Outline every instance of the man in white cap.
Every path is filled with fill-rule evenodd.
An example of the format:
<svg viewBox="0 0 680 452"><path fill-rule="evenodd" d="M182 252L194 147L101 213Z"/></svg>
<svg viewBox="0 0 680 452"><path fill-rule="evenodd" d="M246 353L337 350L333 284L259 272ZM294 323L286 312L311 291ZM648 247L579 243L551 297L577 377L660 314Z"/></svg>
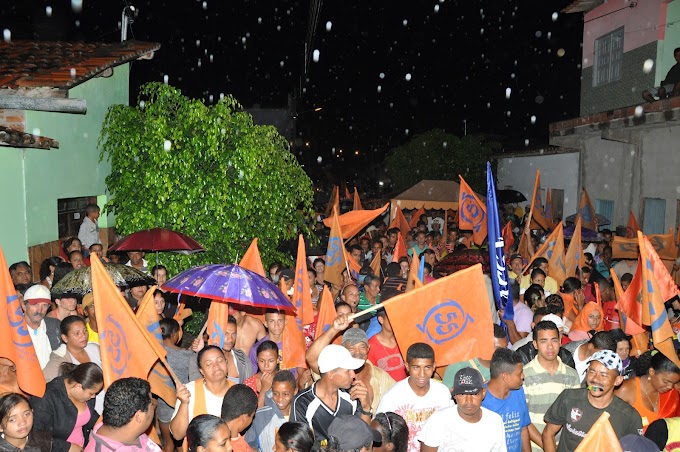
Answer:
<svg viewBox="0 0 680 452"><path fill-rule="evenodd" d="M559 451L563 452L575 450L604 411L610 414L609 421L614 431L619 439L628 434L642 435L642 421L640 415L631 405L614 395L614 388L623 382L622 372L623 368L621 359L616 353L610 350L604 349L593 354L588 360L588 367L586 374L587 388L579 389L567 389L561 393L547 411L544 417L546 425L542 434L543 449L547 452ZM556 434L563 429L558 448L556 444Z"/></svg>
<svg viewBox="0 0 680 452"><path fill-rule="evenodd" d="M564 390L579 388L580 380L575 369L566 365L559 357L561 335L559 329L562 319L553 314L543 317L542 321L538 322L533 329L533 345L537 352L537 356L524 366L524 389L531 421L529 428L532 450L537 451L543 450L541 435L545 427L544 416L547 410Z"/></svg>
<svg viewBox="0 0 680 452"><path fill-rule="evenodd" d="M51 352L59 347L61 343L60 336L60 320L53 318L46 318L47 312L51 304L51 297L50 292L44 285L38 284L30 287L26 290L22 307L29 334L32 340L35 351L42 370L46 366L49 360Z"/></svg>
<svg viewBox="0 0 680 452"><path fill-rule="evenodd" d="M318 368L322 377L311 386L297 394L291 405L290 421L294 421L307 423L314 431L316 444L325 447L329 436L328 430L330 425L337 416L345 414L359 416L368 424L372 419L371 403L366 385L360 380L355 379L355 371L365 364L365 360L353 358L348 350L341 345L329 344L320 352L318 359Z"/></svg>

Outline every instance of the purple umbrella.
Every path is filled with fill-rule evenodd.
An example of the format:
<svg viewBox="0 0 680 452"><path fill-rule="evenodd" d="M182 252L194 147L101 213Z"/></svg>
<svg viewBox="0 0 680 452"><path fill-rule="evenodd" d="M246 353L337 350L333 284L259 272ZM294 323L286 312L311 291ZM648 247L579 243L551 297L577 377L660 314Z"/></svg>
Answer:
<svg viewBox="0 0 680 452"><path fill-rule="evenodd" d="M295 309L290 301L275 284L263 277L251 271L234 264L230 265L211 264L191 268L179 274L165 283L162 288L168 291L202 298L206 298L225 303L232 303L237 305L280 310L295 314Z"/></svg>
<svg viewBox="0 0 680 452"><path fill-rule="evenodd" d="M581 230L582 237L582 241L587 242L600 242L604 240L602 236L596 231L594 231L588 228L582 227ZM574 223L569 225L570 226L564 227L563 232L565 239L571 239L574 233L575 227Z"/></svg>

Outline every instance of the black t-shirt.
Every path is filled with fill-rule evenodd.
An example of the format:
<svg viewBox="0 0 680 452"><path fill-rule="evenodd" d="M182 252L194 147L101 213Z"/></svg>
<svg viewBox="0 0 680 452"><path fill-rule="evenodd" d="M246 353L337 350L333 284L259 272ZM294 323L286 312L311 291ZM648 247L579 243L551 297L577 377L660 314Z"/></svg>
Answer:
<svg viewBox="0 0 680 452"><path fill-rule="evenodd" d="M357 402L352 400L347 392L340 390L338 392L338 403L335 412L324 403L321 399L317 397L315 391L316 383L309 388L299 393L294 399L291 405L290 416L290 421L294 421L306 423L313 429L316 443L317 445L321 444L325 446L324 441L328 439L328 428L335 417L339 415L352 415L361 416L357 409Z"/></svg>
<svg viewBox="0 0 680 452"><path fill-rule="evenodd" d="M671 84L675 85L676 83L680 82L680 63L676 63L669 71L667 74L666 78L662 83L662 85Z"/></svg>
<svg viewBox="0 0 680 452"><path fill-rule="evenodd" d="M574 451L604 411L610 414L609 420L616 434L619 439L628 434L642 435L642 421L638 412L629 404L615 396L609 406L604 409L595 408L588 402L588 389L567 389L562 392L544 415L544 422L562 426L562 432L558 452Z"/></svg>

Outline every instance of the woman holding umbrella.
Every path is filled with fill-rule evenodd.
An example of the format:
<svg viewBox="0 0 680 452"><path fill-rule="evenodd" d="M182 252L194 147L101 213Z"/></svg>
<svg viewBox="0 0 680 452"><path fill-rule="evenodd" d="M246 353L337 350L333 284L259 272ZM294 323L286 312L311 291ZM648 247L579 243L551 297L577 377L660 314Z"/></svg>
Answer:
<svg viewBox="0 0 680 452"><path fill-rule="evenodd" d="M192 419L202 414L209 414L220 416L224 397L229 388L235 384L228 379L227 364L223 351L217 346L206 346L197 354L197 361L200 373L204 377L177 388L177 402L170 425L170 429L174 438L181 441L186 435L188 426Z"/></svg>

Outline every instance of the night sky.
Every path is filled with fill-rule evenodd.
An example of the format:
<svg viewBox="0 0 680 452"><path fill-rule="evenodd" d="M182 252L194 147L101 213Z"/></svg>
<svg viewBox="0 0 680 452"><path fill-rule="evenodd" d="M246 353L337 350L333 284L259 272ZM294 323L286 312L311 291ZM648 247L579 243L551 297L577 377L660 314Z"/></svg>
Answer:
<svg viewBox="0 0 680 452"><path fill-rule="evenodd" d="M168 81L189 96L217 100L221 93L234 95L244 106L285 107L289 95L297 95L300 140L310 142L307 161L331 161L334 148L360 150L359 156L344 164L359 167L369 158L378 163L387 151L417 134L438 127L455 134L482 132L503 138L508 150L515 150L547 143L548 123L578 115L582 29L582 15L559 13L571 1L519 0L493 1L422 0L410 1L235 1L221 0L128 1L140 10L128 38L162 43L153 60L133 63L131 75L131 99L136 99L138 86L148 81L162 81L167 74ZM11 31L11 39L119 41L121 12L127 1L81 0L25 1L3 7L0 28ZM306 77L304 47L312 37ZM324 109L319 112L309 111L318 106Z"/></svg>

